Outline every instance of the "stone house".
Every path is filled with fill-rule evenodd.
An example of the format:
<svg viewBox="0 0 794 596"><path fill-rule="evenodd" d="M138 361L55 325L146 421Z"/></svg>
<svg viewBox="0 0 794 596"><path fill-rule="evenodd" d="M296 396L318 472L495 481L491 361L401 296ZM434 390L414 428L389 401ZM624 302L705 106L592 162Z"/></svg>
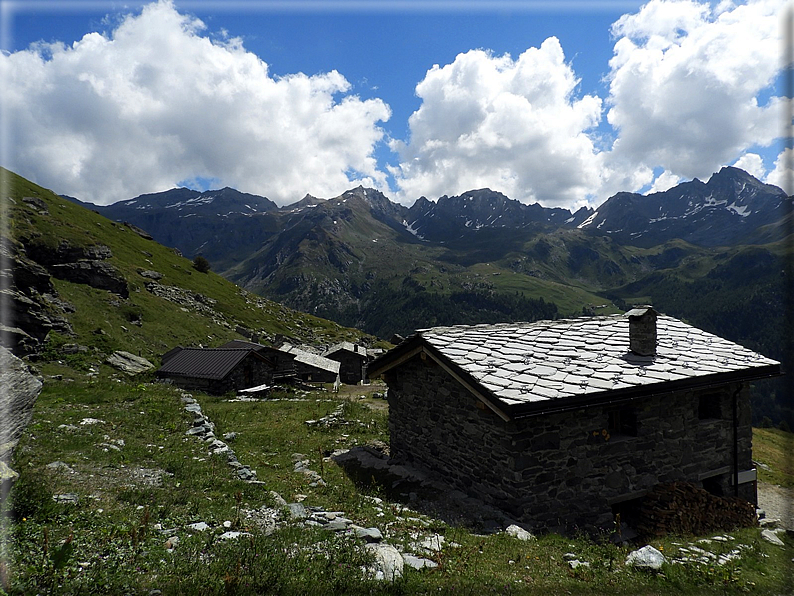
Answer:
<svg viewBox="0 0 794 596"><path fill-rule="evenodd" d="M274 365L273 381L288 381L295 379L311 383L332 383L336 381L339 375L340 365L338 361L332 360L284 342L278 347L269 346L242 340L233 340L220 347L225 348L247 348L254 349Z"/></svg>
<svg viewBox="0 0 794 596"><path fill-rule="evenodd" d="M340 342L327 350L323 355L326 358L340 362L340 381L347 384L357 384L364 381L366 377L366 367L369 360L367 349L363 346L355 344L351 342Z"/></svg>
<svg viewBox="0 0 794 596"><path fill-rule="evenodd" d="M646 307L622 315L510 324L442 327L421 330L369 365L370 376L382 376L388 384L391 460L432 471L453 487L504 510L528 526L557 531L610 527L615 513L628 511L656 484L681 480L693 482L716 494L738 496L756 503L755 471L751 457L750 381L780 374L779 363Z"/></svg>
<svg viewBox="0 0 794 596"><path fill-rule="evenodd" d="M273 382L274 363L260 354L256 349L248 348L179 348L168 352L156 374L160 378L169 380L179 387L189 390L198 390L217 395L221 395L230 391L263 385Z"/></svg>
<svg viewBox="0 0 794 596"><path fill-rule="evenodd" d="M322 356L285 343L280 346L279 350L292 356L294 364L295 374L297 378L305 382L314 383L332 383L336 381L340 378L340 362Z"/></svg>

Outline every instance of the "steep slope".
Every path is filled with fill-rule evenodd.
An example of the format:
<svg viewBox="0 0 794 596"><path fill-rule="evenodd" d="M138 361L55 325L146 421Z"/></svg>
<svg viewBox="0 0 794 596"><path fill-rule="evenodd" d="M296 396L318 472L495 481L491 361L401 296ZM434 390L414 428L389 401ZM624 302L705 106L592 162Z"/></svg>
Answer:
<svg viewBox="0 0 794 596"><path fill-rule="evenodd" d="M367 343L359 332L295 311L247 292L214 273L200 273L193 268L190 261L123 224L119 224L52 193L4 169L0 173L7 224L3 237L5 286L1 296L16 314L13 321L3 321L7 327L3 339L25 338L31 348L23 351L55 358L66 356L58 351L65 343L84 347L70 355L91 362L101 362L103 357L119 348L157 361L160 354L177 345L216 345L235 338L258 335L263 342L281 335L324 347L345 338Z"/></svg>
<svg viewBox="0 0 794 596"><path fill-rule="evenodd" d="M740 169L727 166L711 177L707 183L696 180L680 184L666 191L645 196L634 193L619 193L606 201L579 227L597 233L609 235L622 244L649 247L677 238L700 246L725 246L746 243L757 237L759 229L779 221L786 215L788 198L780 188L763 183ZM781 239L767 235L766 241Z"/></svg>
<svg viewBox="0 0 794 596"><path fill-rule="evenodd" d="M230 188L201 192L184 188L177 188L168 191L143 195L107 206L96 206L78 202L117 222L128 222L145 230L164 245L178 248L189 257L200 254L208 259L218 269L226 269L240 260L240 255L247 255L259 248L264 241L279 230L278 206L267 198L238 191Z"/></svg>

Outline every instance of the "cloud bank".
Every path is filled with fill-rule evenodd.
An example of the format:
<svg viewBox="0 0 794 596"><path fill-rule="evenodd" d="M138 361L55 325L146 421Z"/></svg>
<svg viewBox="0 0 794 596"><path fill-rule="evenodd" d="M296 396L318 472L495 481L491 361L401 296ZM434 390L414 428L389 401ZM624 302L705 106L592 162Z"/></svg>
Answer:
<svg viewBox="0 0 794 596"><path fill-rule="evenodd" d="M404 203L488 186L520 201L573 208L600 203L617 191L664 190L682 179L707 178L724 165L735 164L774 184L785 180L785 160L760 156L779 139L785 99L774 96L774 84L780 73L781 17L786 0L752 0L738 5L726 0L716 5L685 0L654 0L613 23L614 53L605 73L606 97L582 92L573 66L555 36L515 57L475 49L459 54L451 64L432 66L414 89L422 104L409 118L409 138L388 140L383 126L392 113L382 99L360 100L341 72L273 77L262 59L244 48L241 39L209 35L200 19L179 13L170 0L160 0L125 18L110 34L90 33L70 46L39 43L22 52L0 55L1 103L14 156L6 166L43 185L100 205L171 187L184 180L210 179L287 204L307 194L330 197L359 184L376 187ZM398 165L386 168L377 163L376 149L386 141L399 158Z"/></svg>
<svg viewBox="0 0 794 596"><path fill-rule="evenodd" d="M744 154L754 146L769 147L780 135L783 99L774 96L759 104L760 94L771 89L780 71L781 21L785 0L759 0L736 6L726 1L717 6L689 1L652 0L636 13L623 16L613 25L614 53L606 79L610 89L605 99L579 93L576 76L556 38L548 38L538 49L531 48L515 60L478 51L460 54L451 65L433 67L415 89L423 104L409 119L410 140L392 143L402 160L393 173L406 200L423 193L431 197L487 186L525 202L538 201L546 205L574 206L601 202L619 190L664 190L682 179L707 178L722 166L740 160L762 177L767 173L762 164Z"/></svg>
<svg viewBox="0 0 794 596"><path fill-rule="evenodd" d="M169 0L145 6L139 15L126 17L109 36L91 32L70 47L41 43L25 51L0 56L0 77L4 89L2 101L14 155L10 168L58 191L101 205L176 186L179 181L200 177L217 179L222 184L265 195L280 203L296 201L309 191L320 196L333 196L358 183L385 189L385 174L379 171L372 152L384 134L378 123L389 119L391 110L384 102L345 95L351 86L337 71L311 76L299 74L277 79L268 74L268 64L244 49L240 39L211 40L201 34L205 27L200 20L179 13Z"/></svg>

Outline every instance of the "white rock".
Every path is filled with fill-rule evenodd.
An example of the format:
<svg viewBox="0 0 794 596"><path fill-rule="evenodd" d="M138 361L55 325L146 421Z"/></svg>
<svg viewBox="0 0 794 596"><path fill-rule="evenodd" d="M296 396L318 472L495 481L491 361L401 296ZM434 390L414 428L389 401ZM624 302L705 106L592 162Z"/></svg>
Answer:
<svg viewBox="0 0 794 596"><path fill-rule="evenodd" d="M666 560L662 553L649 544L641 549L631 552L626 559L626 565L644 569L659 570Z"/></svg>
<svg viewBox="0 0 794 596"><path fill-rule="evenodd" d="M377 543L366 544L364 547L373 552L375 557L375 565L374 574L377 579L384 579L389 581L393 581L401 577L403 572L404 562L402 556L395 547L387 544Z"/></svg>
<svg viewBox="0 0 794 596"><path fill-rule="evenodd" d="M532 540L535 538L531 533L524 529L516 525L511 525L506 528L505 532L509 535L519 540L525 541Z"/></svg>
<svg viewBox="0 0 794 596"><path fill-rule="evenodd" d="M777 535L776 533L769 529L765 529L761 531L761 537L772 544L779 546L784 546L784 544Z"/></svg>
<svg viewBox="0 0 794 596"><path fill-rule="evenodd" d="M209 525L204 522L196 522L198 523L189 524L186 528L196 531L205 531L209 529Z"/></svg>
<svg viewBox="0 0 794 596"><path fill-rule="evenodd" d="M413 555L409 554L403 554L402 556L405 564L415 569L419 570L425 568L433 568L437 567L437 563L431 560L424 558L417 557Z"/></svg>
<svg viewBox="0 0 794 596"><path fill-rule="evenodd" d="M227 540L234 539L238 538L242 536L249 536L252 534L245 532L233 531L229 531L222 534L217 538L220 540Z"/></svg>

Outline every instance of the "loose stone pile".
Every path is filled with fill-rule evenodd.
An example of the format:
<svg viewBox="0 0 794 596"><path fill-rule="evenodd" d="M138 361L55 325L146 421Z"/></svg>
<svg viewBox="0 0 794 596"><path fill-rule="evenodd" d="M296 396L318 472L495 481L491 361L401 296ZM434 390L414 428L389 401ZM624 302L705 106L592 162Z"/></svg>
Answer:
<svg viewBox="0 0 794 596"><path fill-rule="evenodd" d="M250 466L244 465L239 462L234 452L227 443L217 438L214 433L215 425L202 412L200 406L190 394L184 393L181 398L185 411L194 414L193 426L184 434L200 439L209 444L209 455L226 455L228 465L233 468L236 476L241 480L252 483L257 482L256 471L251 469Z"/></svg>

